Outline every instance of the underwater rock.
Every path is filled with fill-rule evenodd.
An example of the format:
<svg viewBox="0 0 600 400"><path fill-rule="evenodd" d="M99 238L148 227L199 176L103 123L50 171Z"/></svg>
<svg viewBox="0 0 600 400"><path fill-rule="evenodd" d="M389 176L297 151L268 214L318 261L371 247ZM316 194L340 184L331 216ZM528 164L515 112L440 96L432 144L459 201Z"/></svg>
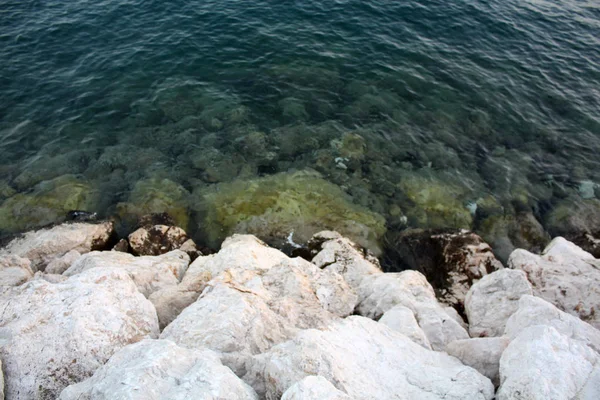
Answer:
<svg viewBox="0 0 600 400"><path fill-rule="evenodd" d="M250 180L241 180L219 185L201 193L197 209L205 215L200 225L213 246L230 234L238 232L254 234L270 243L285 243L289 238L298 243L307 242L311 235L321 230L330 229L337 231L376 253L380 253L379 240L385 232L385 221L383 217L352 203L351 199L337 186L325 180L316 172L302 171L290 173L282 173L267 177Z"/></svg>
<svg viewBox="0 0 600 400"><path fill-rule="evenodd" d="M205 149L198 149L192 152L189 157L194 168L202 171L201 176L204 181L210 183L224 182L233 180L239 175L245 161L240 154L226 154L214 148L209 148Z"/></svg>
<svg viewBox="0 0 600 400"><path fill-rule="evenodd" d="M288 97L280 100L278 104L281 110L281 114L284 120L292 122L304 121L309 119L309 115L306 109L302 100L292 97Z"/></svg>
<svg viewBox="0 0 600 400"><path fill-rule="evenodd" d="M12 232L19 232L36 227L43 226L63 220L67 212L76 209L94 211L100 193L91 184L73 175L64 175L49 181L44 181L35 186L31 192L23 193L18 193L4 201L0 206L0 230Z"/></svg>
<svg viewBox="0 0 600 400"><path fill-rule="evenodd" d="M0 180L0 201L1 201L7 198L11 197L16 194L16 190L9 185L6 181L2 180Z"/></svg>
<svg viewBox="0 0 600 400"><path fill-rule="evenodd" d="M168 179L151 178L143 180L137 182L129 195L127 202L117 204L117 210L120 217L125 220L131 220L133 225L139 218L145 215L155 213L167 213L172 217L177 226L187 229L189 221L189 213L188 209L190 193L182 186Z"/></svg>
<svg viewBox="0 0 600 400"><path fill-rule="evenodd" d="M188 239L186 232L182 229L176 226L158 225L147 228L143 227L136 230L128 236L129 245L131 250L134 255L142 256L155 255L161 255L180 248Z"/></svg>
<svg viewBox="0 0 600 400"><path fill-rule="evenodd" d="M588 233L592 234L597 231L600 224L600 200L595 198L584 200L575 196L571 196L554 205L548 214L544 217L544 224L549 233L554 237L558 236L562 236L569 240L573 237L577 237L583 233Z"/></svg>

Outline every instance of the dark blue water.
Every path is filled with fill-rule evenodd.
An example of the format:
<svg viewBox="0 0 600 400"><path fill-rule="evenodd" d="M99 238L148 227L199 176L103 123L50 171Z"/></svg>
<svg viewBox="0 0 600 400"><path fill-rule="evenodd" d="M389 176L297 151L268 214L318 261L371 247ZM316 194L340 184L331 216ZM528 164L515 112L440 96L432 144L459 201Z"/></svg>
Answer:
<svg viewBox="0 0 600 400"><path fill-rule="evenodd" d="M347 193L349 201L384 216L388 230L400 230L407 226L449 226L478 227L490 214L515 215L526 211L552 232L553 210L566 205L595 207L595 189L600 180L600 8L594 1L472 0L251 1L212 0L202 1L7 1L0 1L0 197L0 230L15 231L51 222L72 207L91 209L107 216L163 207L185 208L188 229L201 231L207 206L200 201L206 192L219 191L225 183L311 168ZM348 134L360 136L359 154L340 150L339 143ZM149 178L156 180L149 191L160 200L150 200L142 193ZM161 187L167 195L178 192L175 199L161 197ZM250 138L260 131L259 143Z"/></svg>

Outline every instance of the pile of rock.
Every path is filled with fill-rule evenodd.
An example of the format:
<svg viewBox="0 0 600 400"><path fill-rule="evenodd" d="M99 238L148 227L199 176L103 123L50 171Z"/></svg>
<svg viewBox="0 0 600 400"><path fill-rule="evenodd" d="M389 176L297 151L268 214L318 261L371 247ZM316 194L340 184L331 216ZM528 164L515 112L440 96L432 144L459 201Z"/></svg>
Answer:
<svg viewBox="0 0 600 400"><path fill-rule="evenodd" d="M270 400L415 399L600 399L600 325L594 311L600 304L600 261L561 237L554 240L541 256L518 250L511 255L507 269L487 258L488 249L472 237L465 241L454 236L444 237L445 243L467 243L459 252L464 255L453 268L450 257L443 262L451 275L452 302L446 292L436 291L420 271L382 272L378 260L351 241L334 232L324 231L312 237L309 259L291 258L250 235L235 235L226 239L218 253L191 258L182 248L189 238L179 228L152 226L129 236L127 243L136 255L115 251L96 251L107 246L113 225L73 223L26 234L0 250L0 353L6 399L266 399ZM452 306L458 300L468 318L468 325Z"/></svg>

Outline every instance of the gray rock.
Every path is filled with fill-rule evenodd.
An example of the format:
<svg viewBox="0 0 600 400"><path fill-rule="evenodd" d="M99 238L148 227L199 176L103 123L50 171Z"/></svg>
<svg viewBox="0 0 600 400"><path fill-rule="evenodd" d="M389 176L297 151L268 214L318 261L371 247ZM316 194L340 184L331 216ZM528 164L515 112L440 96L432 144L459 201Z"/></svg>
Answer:
<svg viewBox="0 0 600 400"><path fill-rule="evenodd" d="M509 338L505 337L494 337L492 338L475 338L455 341L449 344L445 349L448 354L457 358L464 364L473 368L485 376L489 378L496 387L500 384L499 368L500 360L502 354L510 342Z"/></svg>

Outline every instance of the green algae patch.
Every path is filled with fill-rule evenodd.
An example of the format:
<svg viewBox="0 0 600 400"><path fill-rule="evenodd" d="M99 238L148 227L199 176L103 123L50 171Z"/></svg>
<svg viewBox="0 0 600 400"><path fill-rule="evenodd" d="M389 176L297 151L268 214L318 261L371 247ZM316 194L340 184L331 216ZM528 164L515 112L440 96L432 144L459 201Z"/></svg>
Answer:
<svg viewBox="0 0 600 400"><path fill-rule="evenodd" d="M407 200L404 209L410 225L425 228L444 228L448 227L470 229L473 221L473 214L466 206L473 194L469 187L459 184L448 174L436 174L425 172L407 172L403 174L398 187Z"/></svg>
<svg viewBox="0 0 600 400"><path fill-rule="evenodd" d="M314 233L326 229L335 230L377 253L380 253L379 240L385 232L385 221L382 216L357 205L337 186L323 179L318 173L311 171L289 172L251 180L238 180L217 185L199 194L198 209L204 216L202 227L211 245L215 246L226 237L234 233L251 233L271 243L282 243L293 233L293 240L299 243L307 241Z"/></svg>
<svg viewBox="0 0 600 400"><path fill-rule="evenodd" d="M64 175L54 179L42 182L35 186L32 192L24 193L18 193L5 200L0 207L0 230L11 232L17 232L54 223L63 220L68 211L77 210L95 211L99 193L90 184L74 175Z"/></svg>
<svg viewBox="0 0 600 400"><path fill-rule="evenodd" d="M182 186L168 179L150 178L137 182L130 194L127 202L117 204L117 211L122 220L136 220L147 214L154 213L161 213L166 212L172 217L176 224L184 229L188 229L189 219L189 192Z"/></svg>

